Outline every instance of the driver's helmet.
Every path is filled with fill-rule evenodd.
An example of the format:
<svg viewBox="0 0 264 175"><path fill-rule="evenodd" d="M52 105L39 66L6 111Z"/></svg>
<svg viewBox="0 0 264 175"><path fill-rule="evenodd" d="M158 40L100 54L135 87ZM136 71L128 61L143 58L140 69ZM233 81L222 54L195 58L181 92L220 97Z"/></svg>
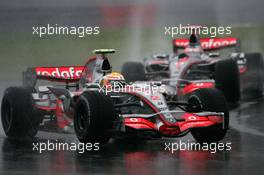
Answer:
<svg viewBox="0 0 264 175"><path fill-rule="evenodd" d="M203 52L203 50L201 44L199 40L199 38L196 34L192 34L190 37L189 41L189 45L184 49L184 53L190 57L200 57Z"/></svg>
<svg viewBox="0 0 264 175"><path fill-rule="evenodd" d="M200 57L202 55L203 51L203 48L202 50L201 46L189 46L184 49L184 53L190 57Z"/></svg>
<svg viewBox="0 0 264 175"><path fill-rule="evenodd" d="M126 83L123 75L117 72L113 72L111 73L106 75L102 77L99 83L101 87L109 88L114 87L119 87L119 88L124 86Z"/></svg>

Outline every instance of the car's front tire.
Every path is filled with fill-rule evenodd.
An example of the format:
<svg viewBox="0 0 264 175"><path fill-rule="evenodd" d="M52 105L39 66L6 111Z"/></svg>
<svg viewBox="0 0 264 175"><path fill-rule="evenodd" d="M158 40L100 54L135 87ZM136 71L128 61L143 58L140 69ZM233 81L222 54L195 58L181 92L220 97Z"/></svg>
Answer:
<svg viewBox="0 0 264 175"><path fill-rule="evenodd" d="M222 91L224 95L229 103L237 103L240 99L240 85L239 72L237 64L235 60L231 59L225 59L216 63L215 68L215 87L221 91Z"/></svg>
<svg viewBox="0 0 264 175"><path fill-rule="evenodd" d="M222 94L219 90L215 89L211 89L203 88L204 89L199 89L193 92L193 94L189 96L188 102L191 106L195 106L196 108L197 109L192 109L196 112L208 111L213 112L223 112L224 114L224 122L219 124L214 125L209 127L201 128L192 128L191 133L197 142L217 142L221 140L225 137L228 128L229 122L229 113L227 103L224 96Z"/></svg>
<svg viewBox="0 0 264 175"><path fill-rule="evenodd" d="M263 90L264 86L263 82L264 78L264 64L262 55L259 53L248 53L244 55L247 61L246 64L246 70L245 72L241 74L241 79L242 89L241 87L242 94L244 99L249 99L261 97L263 96Z"/></svg>
<svg viewBox="0 0 264 175"><path fill-rule="evenodd" d="M77 104L75 108L74 123L75 132L80 142L87 143L97 143L104 144L108 142L111 136L111 131L113 128L114 122L116 118L114 106L110 97L97 91L86 91L81 95L77 101Z"/></svg>

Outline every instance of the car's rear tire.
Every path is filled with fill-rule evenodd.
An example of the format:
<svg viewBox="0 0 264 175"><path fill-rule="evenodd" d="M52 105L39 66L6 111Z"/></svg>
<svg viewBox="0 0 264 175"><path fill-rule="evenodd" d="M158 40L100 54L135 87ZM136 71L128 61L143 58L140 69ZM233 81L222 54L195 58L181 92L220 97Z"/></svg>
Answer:
<svg viewBox="0 0 264 175"><path fill-rule="evenodd" d="M121 72L122 74L126 80L126 81L131 82L140 81L144 81L146 80L146 76L145 69L143 64L139 62L126 62L122 65Z"/></svg>
<svg viewBox="0 0 264 175"><path fill-rule="evenodd" d="M41 119L42 118L38 115L39 113L38 108L34 107L34 103L32 95L32 90L31 88L19 87L10 87L5 90L1 106L1 118L4 131L7 136L12 137L33 137L37 134L39 127Z"/></svg>
<svg viewBox="0 0 264 175"><path fill-rule="evenodd" d="M191 106L196 106L195 112L209 111L212 112L223 112L224 114L224 123L217 124L209 127L201 128L192 128L191 133L197 142L203 143L204 142L210 143L211 142L217 142L221 140L225 137L229 124L229 115L228 106L225 98L219 90L215 89L211 89L203 88L204 89L199 89L193 92L190 96L188 101Z"/></svg>
<svg viewBox="0 0 264 175"><path fill-rule="evenodd" d="M249 99L261 97L263 94L263 89L264 83L263 85L264 73L264 67L263 58L261 54L259 53L248 53L244 55L247 61L246 64L246 69L245 73L242 73L241 76L241 85L242 97L245 99Z"/></svg>
<svg viewBox="0 0 264 175"><path fill-rule="evenodd" d="M239 72L237 64L235 60L231 59L224 59L226 60L222 60L216 63L215 68L215 87L223 92L224 95L229 103L237 103L240 99L240 85Z"/></svg>
<svg viewBox="0 0 264 175"><path fill-rule="evenodd" d="M109 140L111 136L111 131L113 128L116 117L115 113L114 106L110 97L97 91L85 91L79 98L75 110L74 120L74 124L75 132L80 142L87 143L95 143L106 144Z"/></svg>

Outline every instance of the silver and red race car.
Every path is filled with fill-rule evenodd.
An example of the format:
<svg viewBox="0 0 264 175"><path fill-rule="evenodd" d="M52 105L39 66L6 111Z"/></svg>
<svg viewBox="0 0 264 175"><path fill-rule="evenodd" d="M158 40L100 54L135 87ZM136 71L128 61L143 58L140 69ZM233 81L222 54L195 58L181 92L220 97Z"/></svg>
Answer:
<svg viewBox="0 0 264 175"><path fill-rule="evenodd" d="M111 66L108 59L107 54L114 53L114 50L108 49L94 50L94 53L99 55L90 58L84 66L39 67L29 68L23 75L23 87L10 87L6 89L2 100L1 113L1 117L4 130L8 137L31 137L36 135L40 126L45 128L53 122L60 131L68 132L73 127L78 139L82 142L97 142L104 144L108 142L110 138L145 138L178 137L183 136L190 132L198 142L215 142L224 138L229 124L229 113L225 97L216 89L210 88L206 88L194 90L186 101L167 101L162 92L162 85L158 85L154 82L146 82L143 87L142 84L128 84L120 73L112 72ZM40 86L38 80L47 80L53 82L49 85ZM66 83L54 85L54 82Z"/></svg>
<svg viewBox="0 0 264 175"><path fill-rule="evenodd" d="M241 95L246 98L258 97L262 96L263 89L264 67L262 55L259 53L244 53L240 51L240 41L236 38L201 38L196 34L192 34L189 39L175 39L172 41L174 54L168 55L164 54L154 55L149 58L144 59L144 63L138 62L128 62L124 63L121 71L127 80L132 82L139 81L161 81L171 87L167 94L171 98L180 98L192 93L194 90L202 88L216 88L223 92L223 93L230 104L236 104L240 99ZM218 50L222 51L221 48L231 48L236 49L225 57L214 51Z"/></svg>

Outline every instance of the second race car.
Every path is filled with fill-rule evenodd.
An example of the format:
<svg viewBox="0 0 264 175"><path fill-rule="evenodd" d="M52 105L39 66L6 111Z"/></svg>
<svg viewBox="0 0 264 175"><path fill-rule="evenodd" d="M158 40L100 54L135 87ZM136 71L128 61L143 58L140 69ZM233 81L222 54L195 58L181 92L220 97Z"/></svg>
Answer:
<svg viewBox="0 0 264 175"><path fill-rule="evenodd" d="M138 62L127 62L123 64L122 73L128 81L134 82L137 81L159 81L172 87L168 94L171 97L175 97L180 98L191 93L195 90L201 88L216 88L223 92L223 93L230 104L235 104L239 101L241 96L250 98L262 96L263 89L264 69L263 59L261 53L244 53L240 51L240 41L236 38L201 38L201 40L197 34L192 34L189 39L173 39L173 47L174 53L170 55L162 54L154 55L151 57L144 60L144 63ZM222 48L227 48L234 47L235 51L230 54L227 58L220 57L220 54L212 51Z"/></svg>

